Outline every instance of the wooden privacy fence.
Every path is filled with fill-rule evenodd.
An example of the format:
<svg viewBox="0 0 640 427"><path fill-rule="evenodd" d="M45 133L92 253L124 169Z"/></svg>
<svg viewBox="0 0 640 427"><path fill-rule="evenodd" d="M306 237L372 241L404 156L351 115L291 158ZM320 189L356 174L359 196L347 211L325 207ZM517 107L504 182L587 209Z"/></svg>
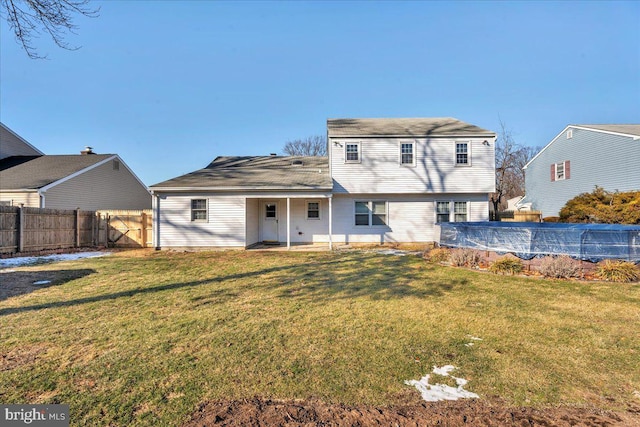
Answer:
<svg viewBox="0 0 640 427"><path fill-rule="evenodd" d="M539 211L500 211L497 216L493 211L491 220L495 221L510 222L542 222L542 213Z"/></svg>
<svg viewBox="0 0 640 427"><path fill-rule="evenodd" d="M152 221L151 210L141 211L99 211L63 210L8 206L0 206L0 253L32 252L79 247L150 247Z"/></svg>

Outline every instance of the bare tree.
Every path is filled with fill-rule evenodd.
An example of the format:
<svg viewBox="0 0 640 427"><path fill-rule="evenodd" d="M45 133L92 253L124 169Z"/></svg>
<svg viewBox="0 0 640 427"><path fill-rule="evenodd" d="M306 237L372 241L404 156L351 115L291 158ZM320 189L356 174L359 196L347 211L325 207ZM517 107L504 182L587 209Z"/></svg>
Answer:
<svg viewBox="0 0 640 427"><path fill-rule="evenodd" d="M292 156L327 156L327 150L326 137L322 135L316 135L301 139L297 139L292 141L288 141L282 149L283 153Z"/></svg>
<svg viewBox="0 0 640 427"><path fill-rule="evenodd" d="M523 168L540 149L517 144L511 132L501 120L500 122L501 130L496 141L495 155L496 157L496 191L491 194L490 200L493 205L494 212L498 212L508 199L524 194L525 190L525 174Z"/></svg>
<svg viewBox="0 0 640 427"><path fill-rule="evenodd" d="M73 22L73 17L78 14L88 17L97 17L99 13L99 8L92 8L88 6L90 0L0 0L2 7L1 11L14 34L17 42L23 47L29 57L33 59L45 57L39 55L31 39L42 33L47 33L59 47L69 50L77 50L79 46L70 46L64 39L66 31L75 34L76 26Z"/></svg>

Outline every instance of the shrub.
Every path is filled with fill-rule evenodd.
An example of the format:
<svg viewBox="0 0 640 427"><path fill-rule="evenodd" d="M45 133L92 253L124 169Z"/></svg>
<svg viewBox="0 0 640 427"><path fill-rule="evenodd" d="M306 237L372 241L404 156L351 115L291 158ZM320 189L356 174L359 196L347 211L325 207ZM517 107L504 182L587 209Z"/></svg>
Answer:
<svg viewBox="0 0 640 427"><path fill-rule="evenodd" d="M471 268L477 267L481 258L480 253L476 250L464 248L462 249L457 249L452 251L450 255L450 260L452 264L457 267L467 266Z"/></svg>
<svg viewBox="0 0 640 427"><path fill-rule="evenodd" d="M427 258L430 262L437 263L446 262L448 261L450 256L450 252L448 249L444 248L434 248L428 252Z"/></svg>
<svg viewBox="0 0 640 427"><path fill-rule="evenodd" d="M600 279L615 282L632 282L640 279L640 271L636 265L630 262L618 260L606 260L600 263L599 262L595 275Z"/></svg>
<svg viewBox="0 0 640 427"><path fill-rule="evenodd" d="M512 274L510 275L521 273L523 270L523 265L521 260L517 258L511 257L504 257L497 260L489 267L489 271L495 274Z"/></svg>
<svg viewBox="0 0 640 427"><path fill-rule="evenodd" d="M542 259L539 267L539 271L543 276L553 278L562 278L579 277L581 272L581 267L579 262L566 255L556 256L547 256Z"/></svg>
<svg viewBox="0 0 640 427"><path fill-rule="evenodd" d="M575 223L597 223L620 224L640 224L640 191L618 192L610 192L596 186L595 190L590 193L583 193L568 201L564 207L560 210L559 214L561 222Z"/></svg>

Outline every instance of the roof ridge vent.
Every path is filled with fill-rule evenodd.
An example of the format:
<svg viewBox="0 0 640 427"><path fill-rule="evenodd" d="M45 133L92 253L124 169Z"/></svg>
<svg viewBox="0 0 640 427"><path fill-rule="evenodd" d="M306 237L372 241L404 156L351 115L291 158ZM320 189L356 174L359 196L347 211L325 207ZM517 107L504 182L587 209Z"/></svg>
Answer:
<svg viewBox="0 0 640 427"><path fill-rule="evenodd" d="M304 164L304 162L300 159L293 159L291 163L292 166L303 166Z"/></svg>

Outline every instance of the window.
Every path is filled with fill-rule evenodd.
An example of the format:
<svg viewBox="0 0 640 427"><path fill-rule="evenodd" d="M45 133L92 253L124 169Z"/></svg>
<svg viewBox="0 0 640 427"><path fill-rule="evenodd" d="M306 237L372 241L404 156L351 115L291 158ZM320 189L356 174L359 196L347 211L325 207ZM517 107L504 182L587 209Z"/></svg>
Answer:
<svg viewBox="0 0 640 427"><path fill-rule="evenodd" d="M570 179L571 172L570 167L570 161L568 160L562 162L551 164L551 181L567 180Z"/></svg>
<svg viewBox="0 0 640 427"><path fill-rule="evenodd" d="M307 202L307 219L310 220L315 220L320 219L320 203L316 201L311 201L313 202Z"/></svg>
<svg viewBox="0 0 640 427"><path fill-rule="evenodd" d="M191 221L207 221L207 203L206 199L191 199Z"/></svg>
<svg viewBox="0 0 640 427"><path fill-rule="evenodd" d="M277 219L277 204L275 203L267 203L265 206L265 218L268 219Z"/></svg>
<svg viewBox="0 0 640 427"><path fill-rule="evenodd" d="M414 143L400 143L400 165L414 165L415 156L414 155Z"/></svg>
<svg viewBox="0 0 640 427"><path fill-rule="evenodd" d="M469 158L469 144L466 142L460 142L456 144L456 165L470 165Z"/></svg>
<svg viewBox="0 0 640 427"><path fill-rule="evenodd" d="M360 143L345 143L345 162L350 163L360 163Z"/></svg>
<svg viewBox="0 0 640 427"><path fill-rule="evenodd" d="M387 226L387 201L355 201L355 226Z"/></svg>
<svg viewBox="0 0 640 427"><path fill-rule="evenodd" d="M436 223L442 223L454 221L455 222L464 222L468 221L468 201L457 201L453 202L449 201L436 201ZM450 210L453 206L453 212Z"/></svg>
<svg viewBox="0 0 640 427"><path fill-rule="evenodd" d="M436 207L436 223L450 222L450 202L446 201L448 202L437 202Z"/></svg>
<svg viewBox="0 0 640 427"><path fill-rule="evenodd" d="M468 217L467 216L467 202L454 202L454 221L457 222L466 222Z"/></svg>

